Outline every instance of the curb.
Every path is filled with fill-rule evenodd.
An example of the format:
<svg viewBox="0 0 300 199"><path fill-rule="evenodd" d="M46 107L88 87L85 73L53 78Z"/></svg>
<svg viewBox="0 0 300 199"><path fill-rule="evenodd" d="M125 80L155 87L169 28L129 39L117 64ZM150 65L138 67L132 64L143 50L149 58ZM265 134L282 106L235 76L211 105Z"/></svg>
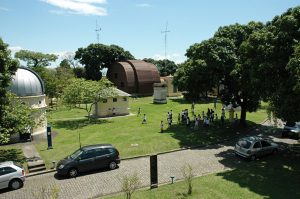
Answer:
<svg viewBox="0 0 300 199"><path fill-rule="evenodd" d="M39 175L41 175L49 173L56 172L56 169L51 169L53 170L49 170L37 172L26 174L27 175L24 177L28 178L26 177L31 177Z"/></svg>

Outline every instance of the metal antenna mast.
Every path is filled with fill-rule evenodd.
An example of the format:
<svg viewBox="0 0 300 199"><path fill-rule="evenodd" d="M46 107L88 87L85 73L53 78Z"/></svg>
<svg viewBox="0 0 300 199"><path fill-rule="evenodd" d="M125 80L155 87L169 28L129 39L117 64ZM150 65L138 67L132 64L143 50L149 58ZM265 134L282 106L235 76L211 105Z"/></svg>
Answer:
<svg viewBox="0 0 300 199"><path fill-rule="evenodd" d="M98 23L96 19L96 27L95 31L97 35L97 43L99 43L99 34L101 30L100 26L98 29Z"/></svg>
<svg viewBox="0 0 300 199"><path fill-rule="evenodd" d="M166 23L166 27L165 31L161 31L162 34L164 34L165 50L165 60L167 57L167 35L169 31L170 33L170 30L168 30L168 22Z"/></svg>

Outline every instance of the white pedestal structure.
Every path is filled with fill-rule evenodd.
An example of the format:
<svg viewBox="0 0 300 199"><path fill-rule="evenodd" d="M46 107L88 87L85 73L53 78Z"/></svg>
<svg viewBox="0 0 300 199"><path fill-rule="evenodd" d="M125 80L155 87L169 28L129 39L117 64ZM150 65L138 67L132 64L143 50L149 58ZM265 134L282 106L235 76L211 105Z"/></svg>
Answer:
<svg viewBox="0 0 300 199"><path fill-rule="evenodd" d="M167 85L164 83L154 83L154 87L153 100L154 103L158 103L163 104L167 103Z"/></svg>

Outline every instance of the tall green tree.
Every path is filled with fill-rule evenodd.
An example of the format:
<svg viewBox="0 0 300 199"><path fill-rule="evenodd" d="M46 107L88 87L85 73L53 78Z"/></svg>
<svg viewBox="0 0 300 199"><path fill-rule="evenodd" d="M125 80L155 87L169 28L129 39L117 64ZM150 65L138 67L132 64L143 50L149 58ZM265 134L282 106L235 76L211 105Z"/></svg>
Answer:
<svg viewBox="0 0 300 199"><path fill-rule="evenodd" d="M251 22L246 25L241 25L237 24L229 26L221 27L216 33L214 37L222 37L226 38L230 40L234 43L234 47L233 51L235 51L236 61L229 73L225 73L223 84L224 84L224 89L221 96L221 100L226 104L230 103L234 105L238 105L241 107L240 124L246 127L246 113L255 111L259 108L261 96L259 90L255 87L257 87L257 82L253 73L253 69L249 68L247 64L242 60L241 55L241 47L244 41L248 39L251 34L262 29L263 29L264 25L259 22Z"/></svg>
<svg viewBox="0 0 300 199"><path fill-rule="evenodd" d="M244 63L250 68L256 66L256 70L252 70L256 81L259 82L257 89L261 90L261 94L264 99L270 101L276 116L285 120L295 121L299 120L299 112L300 108L299 99L299 91L297 88L297 70L299 70L299 66L297 61L299 58L298 48L300 39L300 6L288 10L280 16L276 16L272 21L267 23L265 28L252 34L243 45L242 54Z"/></svg>
<svg viewBox="0 0 300 199"><path fill-rule="evenodd" d="M18 66L18 62L16 60L12 59L10 55L10 51L8 49L8 45L4 43L2 39L0 37L0 124L2 123L1 120L1 119L3 115L4 106L6 106L8 102L6 94L7 92L7 87L10 85L12 76L14 75L16 71Z"/></svg>
<svg viewBox="0 0 300 199"><path fill-rule="evenodd" d="M178 81L183 80L186 84L186 90L195 98L197 98L201 92L206 92L210 90L214 87L219 87L220 84L224 85L224 89L220 96L223 103L237 105L241 106L240 124L246 125L246 112L250 112L254 111L258 108L260 97L254 87L256 85L252 78L252 73L250 73L246 66L240 59L240 47L245 40L249 37L251 33L263 28L263 23L250 22L249 24L245 25L236 24L228 26L220 27L214 35L214 37L197 44L192 45L187 51L186 56L189 58L185 65L185 71L179 69L174 79L176 83L181 83ZM184 77L180 77L180 73L186 76Z"/></svg>
<svg viewBox="0 0 300 199"><path fill-rule="evenodd" d="M96 44L90 44L88 47L84 48L80 48L76 51L75 55L75 59L79 60L79 61L85 68L86 79L91 80L99 80L102 78L102 74L100 70L104 68L109 68L112 64L113 63L117 61L123 61L131 59L135 59L134 58L130 53L129 51L126 51L122 48L116 45L112 45Z"/></svg>
<svg viewBox="0 0 300 199"><path fill-rule="evenodd" d="M36 52L27 50L21 50L15 54L15 58L17 58L25 62L27 62L27 66L31 68L44 67L49 66L50 64L50 62L52 62L56 61L57 57L56 55L52 54L45 54L40 52Z"/></svg>
<svg viewBox="0 0 300 199"><path fill-rule="evenodd" d="M2 39L0 37L0 142L5 142L8 138L9 140L10 132L5 128L7 127L3 124L6 122L7 112L10 102L9 97L7 93L7 87L10 85L12 76L14 75L16 71L18 66L18 62L16 60L12 59L10 55L10 51L8 49L8 45L4 43Z"/></svg>

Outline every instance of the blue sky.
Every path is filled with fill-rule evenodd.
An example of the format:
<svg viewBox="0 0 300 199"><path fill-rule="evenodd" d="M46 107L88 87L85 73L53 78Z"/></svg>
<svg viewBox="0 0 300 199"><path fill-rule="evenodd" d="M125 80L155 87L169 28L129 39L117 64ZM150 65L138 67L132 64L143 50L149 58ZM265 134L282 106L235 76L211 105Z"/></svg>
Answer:
<svg viewBox="0 0 300 199"><path fill-rule="evenodd" d="M272 20L274 16L282 14L289 8L300 5L300 0L185 0L68 0L0 0L0 36L10 47L13 52L23 49L48 53L55 53L62 56L66 53L74 53L78 48L87 46L91 43L97 43L96 29L96 19L101 29L99 42L105 44L116 44L131 52L137 59L150 58L160 59L164 58L164 35L160 32L165 30L166 22L170 31L167 38L167 58L173 60L178 63L184 61L186 49L193 44L212 37L218 27L238 23L244 24L250 21L259 21L264 22Z"/></svg>

